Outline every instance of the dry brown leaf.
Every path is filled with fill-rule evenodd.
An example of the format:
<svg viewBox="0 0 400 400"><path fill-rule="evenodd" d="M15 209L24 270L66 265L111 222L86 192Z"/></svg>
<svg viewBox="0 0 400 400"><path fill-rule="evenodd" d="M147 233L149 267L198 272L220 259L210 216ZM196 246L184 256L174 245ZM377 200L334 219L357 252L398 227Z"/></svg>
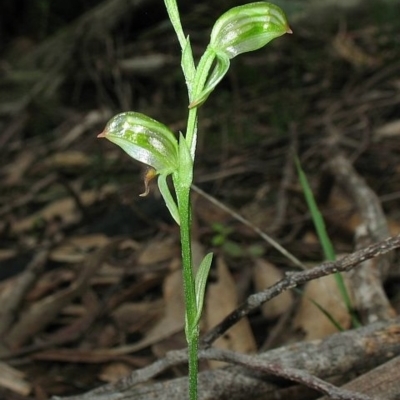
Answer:
<svg viewBox="0 0 400 400"><path fill-rule="evenodd" d="M212 328L231 312L238 306L238 298L236 289L236 285L232 276L223 259L219 257L217 260L217 274L218 278L217 282L209 283L206 298L206 311L205 309L206 322L208 329ZM245 353L250 353L256 351L256 343L247 318L243 318L215 342L215 347ZM225 364L223 363L211 361L209 366L216 368Z"/></svg>
<svg viewBox="0 0 400 400"><path fill-rule="evenodd" d="M25 174L37 157L37 155L32 151L26 150L28 151L23 151L19 153L18 157L11 163L2 168L2 172L3 172L5 176L2 180L2 184L11 186L20 183L21 179Z"/></svg>
<svg viewBox="0 0 400 400"><path fill-rule="evenodd" d="M400 136L400 120L397 120L386 123L375 130L374 137L376 140L380 140L386 138L396 137Z"/></svg>
<svg viewBox="0 0 400 400"><path fill-rule="evenodd" d="M8 365L3 362L0 362L0 386L10 390L23 396L28 396L32 389L31 385L24 379L25 375L20 371Z"/></svg>
<svg viewBox="0 0 400 400"><path fill-rule="evenodd" d="M180 269L176 269L168 275L165 279L163 287L163 294L165 306L165 315L149 330L144 338L136 343L118 347L111 350L112 354L125 354L135 352L152 345L160 341L168 338L172 335L183 330L184 326L184 321L185 309L182 285L182 274Z"/></svg>
<svg viewBox="0 0 400 400"><path fill-rule="evenodd" d="M33 304L28 309L21 313L19 319L10 330L4 341L10 349L17 349L48 325L63 308L68 305L76 298L84 293L88 286L90 277L94 274L99 265L108 257L109 253L113 251L119 242L117 240L87 256L85 262L79 270L79 274L73 282L68 287L41 299Z"/></svg>
<svg viewBox="0 0 400 400"><path fill-rule="evenodd" d="M172 336L184 330L184 322L185 308L183 290L182 273L181 268L177 268L177 264L181 264L178 259L174 259L171 264L171 273L165 278L163 286L163 296L165 307L165 312L163 317L150 329L142 340L133 344L119 347L111 350L113 354L125 354L137 351L166 339L176 340L176 337L172 338ZM200 245L195 240L192 244L194 265L198 265L204 254ZM176 248L170 244L169 247ZM160 247L164 248L165 244Z"/></svg>
<svg viewBox="0 0 400 400"><path fill-rule="evenodd" d="M331 275L314 280L307 283L303 292L300 306L295 316L293 324L296 329L301 329L305 334L305 340L321 339L338 331L330 320L324 314L311 300L315 301L320 306L330 314L334 320L340 324L344 329L348 329L351 323L351 319L342 298L333 275ZM347 285L347 280L343 274L344 277Z"/></svg>
<svg viewBox="0 0 400 400"><path fill-rule="evenodd" d="M164 296L167 308L171 307L170 311L166 313L167 317L169 312L171 320L175 320L177 315L176 321L183 325L182 318L185 312L183 290L182 286L180 289L174 285L169 286L168 291L164 291ZM155 356L159 358L163 357L167 352L178 348L182 348L186 346L186 341L182 328L180 330L170 335L164 340L155 342L152 347L152 351ZM197 241L192 241L192 254L193 266L196 271L204 257L204 247ZM182 271L178 270L180 277L175 283L182 285ZM172 305L168 303L168 299L173 299L176 304ZM178 289L178 294L174 293ZM183 313L180 316L179 313Z"/></svg>
<svg viewBox="0 0 400 400"><path fill-rule="evenodd" d="M164 338L183 329L184 325L185 306L183 292L182 274L181 270L177 270L170 273L165 279L163 287L163 295L165 306L165 315L153 329L149 331L147 337L153 338L153 344L155 336Z"/></svg>
<svg viewBox="0 0 400 400"><path fill-rule="evenodd" d="M327 211L326 218L329 223L333 224L343 230L348 232L352 235L356 233L357 228L363 223L359 213L355 212L355 205L349 197L343 194L339 188L334 188L330 196L328 205L326 209ZM395 235L400 233L400 223L396 220L388 219L389 230L391 235Z"/></svg>
<svg viewBox="0 0 400 400"><path fill-rule="evenodd" d="M41 277L27 294L25 299L30 302L34 302L54 292L59 288L67 285L71 283L76 277L76 273L70 269L66 268L58 268L58 269L44 273Z"/></svg>
<svg viewBox="0 0 400 400"><path fill-rule="evenodd" d="M207 225L211 225L217 223L225 224L231 217L227 212L203 197L195 194L194 201L196 212L196 216L201 220Z"/></svg>
<svg viewBox="0 0 400 400"><path fill-rule="evenodd" d="M92 234L88 235L75 236L70 238L52 250L49 256L50 260L59 262L72 263L82 262L86 255L88 251L94 248L98 248L102 247L106 245L110 242L110 238L103 234Z"/></svg>
<svg viewBox="0 0 400 400"><path fill-rule="evenodd" d="M112 317L121 332L128 333L144 332L159 319L164 311L165 306L163 300L159 300L150 302L131 303L131 302L122 304L112 312Z"/></svg>
<svg viewBox="0 0 400 400"><path fill-rule="evenodd" d="M14 249L0 249L0 261L3 261L11 258L16 256L17 255L17 251Z"/></svg>
<svg viewBox="0 0 400 400"><path fill-rule="evenodd" d="M88 166L91 162L89 157L84 153L80 151L72 150L64 151L60 153L56 153L46 158L42 163L45 168L55 168L59 169L66 168L68 169L73 168L84 168Z"/></svg>
<svg viewBox="0 0 400 400"><path fill-rule="evenodd" d="M156 238L150 241L141 252L138 258L138 264L143 265L149 265L163 262L171 260L175 256L179 253L179 251L175 241L171 236L166 238Z"/></svg>
<svg viewBox="0 0 400 400"><path fill-rule="evenodd" d="M319 243L319 241L314 231L306 231L303 235L301 240L303 244L308 245L314 245Z"/></svg>
<svg viewBox="0 0 400 400"><path fill-rule="evenodd" d="M257 292L261 291L271 286L284 277L283 274L276 266L269 262L262 259L256 259L253 271L253 280L255 288ZM262 305L261 310L265 318L269 319L273 319L278 317L289 310L293 303L293 296L291 291L284 291L278 296Z"/></svg>
<svg viewBox="0 0 400 400"><path fill-rule="evenodd" d="M240 214L246 219L256 226L263 230L268 228L274 218L275 214L275 208L269 206L265 199L265 192L269 189L263 186L257 192L254 199L250 202L243 206L240 210Z"/></svg>
<svg viewBox="0 0 400 400"><path fill-rule="evenodd" d="M125 363L121 362L113 362L103 367L101 371L97 377L101 380L110 383L114 383L118 381L123 378L127 377L132 372L132 368Z"/></svg>
<svg viewBox="0 0 400 400"><path fill-rule="evenodd" d="M80 212L77 207L74 198L68 197L53 202L26 218L12 223L11 231L16 234L23 232L32 228L36 222L41 220L50 221L57 217L62 219L63 224L70 224L79 221L80 217ZM80 194L80 200L84 206L88 206L94 203L99 197L99 192L94 190L85 191ZM116 191L115 185L107 185L102 188L104 194L111 193Z"/></svg>
<svg viewBox="0 0 400 400"><path fill-rule="evenodd" d="M400 225L399 221L393 220L394 219L389 219L388 221L388 225L390 233L390 235L394 236L400 233Z"/></svg>
<svg viewBox="0 0 400 400"><path fill-rule="evenodd" d="M333 40L332 44L339 56L356 67L375 67L381 64L382 61L377 57L366 53L361 47L356 44L351 35L344 32L340 32Z"/></svg>
<svg viewBox="0 0 400 400"><path fill-rule="evenodd" d="M353 201L347 196L338 188L334 188L330 196L329 201L327 208L328 212L326 217L328 222L333 224L341 229L350 233L350 234L354 234L357 228L362 222L360 215L355 210L355 205Z"/></svg>
<svg viewBox="0 0 400 400"><path fill-rule="evenodd" d="M64 149L69 146L75 141L86 131L90 129L99 124L103 124L105 120L106 121L111 118L112 115L110 110L103 109L101 110L96 109L89 112L85 115L84 119L81 120L80 123L73 123L73 128L67 132L63 132L62 136L58 143L58 148Z"/></svg>
<svg viewBox="0 0 400 400"><path fill-rule="evenodd" d="M98 359L105 359L116 356L135 352L152 345L158 343L162 340L172 338L173 341L176 340L175 334L183 331L184 325L184 319L185 309L183 293L182 276L182 270L173 265L180 262L174 259L171 265L172 272L167 276L164 282L163 289L165 308L165 313L163 318L159 321L149 330L144 338L138 342L131 344L110 349L100 349L91 351L91 357ZM200 248L194 243L194 258L199 259L202 257L199 251ZM199 260L193 262L197 264Z"/></svg>
<svg viewBox="0 0 400 400"><path fill-rule="evenodd" d="M172 350L185 347L187 345L183 330L180 330L170 335L164 340L156 342L152 347L152 351L155 356L159 358L163 357L169 350ZM181 307L184 301L183 288L178 288L171 286L172 292L168 293L164 292L164 296L167 303L166 307L172 307L170 318L175 318L176 312L181 313L179 312L185 313L184 308ZM204 257L204 250L202 245L197 241L192 241L192 254L193 266L196 271ZM168 298L174 299L175 302L179 305L178 310L173 306L169 305L167 301ZM180 295L173 295L173 292L177 289L179 290ZM182 316L178 315L177 322L181 321ZM177 271L182 275L182 270ZM181 278L179 284L182 284L182 278ZM169 297L166 297L167 293ZM166 315L168 315L167 311Z"/></svg>

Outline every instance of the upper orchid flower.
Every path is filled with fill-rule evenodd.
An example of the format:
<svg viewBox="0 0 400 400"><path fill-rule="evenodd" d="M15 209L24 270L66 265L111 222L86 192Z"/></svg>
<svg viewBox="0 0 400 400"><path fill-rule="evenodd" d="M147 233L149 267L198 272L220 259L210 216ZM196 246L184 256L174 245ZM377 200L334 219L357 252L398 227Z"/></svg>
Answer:
<svg viewBox="0 0 400 400"><path fill-rule="evenodd" d="M273 4L265 2L256 2L247 4L232 8L221 16L214 25L211 35L210 46L218 53L223 52L231 59L242 53L257 50L264 46L272 40L287 33L292 33L285 16L282 10L277 6Z"/></svg>
<svg viewBox="0 0 400 400"><path fill-rule="evenodd" d="M278 6L267 2L256 2L234 7L222 15L215 23L211 33L210 43L200 63L208 64L215 59L215 65L211 73L208 77L202 89L190 103L189 108L197 107L203 103L228 71L231 59L242 53L260 49L274 39L287 33L292 33L284 13ZM199 67L198 74L202 74L202 68Z"/></svg>

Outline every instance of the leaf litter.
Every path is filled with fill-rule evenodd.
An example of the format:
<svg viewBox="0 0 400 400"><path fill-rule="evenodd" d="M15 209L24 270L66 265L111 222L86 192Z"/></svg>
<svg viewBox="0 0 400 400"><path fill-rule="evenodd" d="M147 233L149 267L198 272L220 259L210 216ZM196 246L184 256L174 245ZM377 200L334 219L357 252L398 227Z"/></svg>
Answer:
<svg viewBox="0 0 400 400"><path fill-rule="evenodd" d="M105 100L101 107L92 100L84 112L70 99L51 107L57 117L38 135L30 126L39 123L24 105L25 117L1 100L2 152L0 208L0 297L2 308L0 312L2 397L11 400L13 393L25 398L40 398L81 392L128 375L130 371L150 364L171 349L185 348L178 233L154 187L148 199L136 197L142 191L139 167L111 147L94 139L106 120L125 105L123 86L114 75L118 101ZM298 182L286 154L295 146L317 196L338 252L353 252L357 229L368 220L355 195L335 183L335 170L326 168L326 149L335 143L377 196L384 212L384 222L393 235L398 233L399 164L398 125L399 88L398 79L398 47L394 46L396 31L392 20L381 31L366 17L365 27L337 24L333 30L314 37L312 28L292 27L296 34L265 54L257 53L237 64L219 98L210 99L212 106L204 110L205 115L196 184L245 216L255 225L276 237L285 248L308 265L323 261L319 243L312 238L313 231ZM217 255L210 279L201 331L211 329L253 292L260 291L296 268L260 238L227 213L200 197L194 208L195 227L193 240L202 255L212 249ZM284 325L281 345L298 340L322 338L336 331L330 321L306 298L310 297L330 312L346 329L350 325L329 277L307 283L300 294L289 290L262 306L259 314L249 315L216 342L217 347L253 354L264 344L280 322ZM182 103L182 94L171 89L175 81L171 55L162 82L150 73L151 100L138 84L137 99L129 102L133 107L149 108L177 130L185 129L173 105ZM392 261L387 277L372 280L395 313L399 312L398 292L400 273ZM215 221L227 227L225 241L240 251L225 253L226 245L212 248ZM166 44L155 29L137 45L157 54ZM358 290L367 320L374 314L374 297ZM105 72L94 63L88 75L97 76L99 88L106 88ZM252 281L243 282L242 269L252 270ZM263 255L251 256L252 245L261 245ZM266 64L273 79L263 79ZM75 77L66 73L65 79L75 85ZM280 222L271 225L279 207ZM131 81L139 84L141 78L128 76ZM370 274L357 280L366 282ZM185 373L178 369L169 374Z"/></svg>

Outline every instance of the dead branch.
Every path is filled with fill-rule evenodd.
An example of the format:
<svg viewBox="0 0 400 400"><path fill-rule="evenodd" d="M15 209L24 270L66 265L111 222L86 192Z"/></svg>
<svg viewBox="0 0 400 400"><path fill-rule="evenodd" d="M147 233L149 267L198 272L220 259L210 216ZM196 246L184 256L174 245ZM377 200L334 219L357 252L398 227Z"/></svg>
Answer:
<svg viewBox="0 0 400 400"><path fill-rule="evenodd" d="M325 381L310 374L304 370L282 366L277 363L269 363L250 355L240 354L225 350L217 349L211 349L200 352L200 357L208 359L232 363L233 364L242 366L253 371L288 379L289 380L303 384L308 387L324 393L328 395L333 399L354 400L373 400L369 396L339 388Z"/></svg>
<svg viewBox="0 0 400 400"><path fill-rule="evenodd" d="M339 184L354 201L363 221L357 232L356 239L358 243L357 248L363 247L389 236L388 224L377 195L358 174L351 164L335 146L331 146L328 150L332 153L329 158L328 164L332 173ZM393 258L392 253L388 253L384 256L363 262L360 266L349 274L356 303L355 307L360 313L363 323L369 323L381 319L387 319L395 315L383 288L383 283L388 274Z"/></svg>
<svg viewBox="0 0 400 400"><path fill-rule="evenodd" d="M343 258L333 262L331 261L325 262L313 268L306 271L296 272L291 272L283 279L264 291L249 296L245 302L229 315L218 325L206 334L201 342L201 347L208 347L220 336L243 317L251 312L267 301L275 297L285 290L291 289L310 281L337 272L348 271L365 261L387 253L392 250L400 247L400 234L357 251Z"/></svg>
<svg viewBox="0 0 400 400"><path fill-rule="evenodd" d="M332 146L330 150L330 155L328 164L335 178L344 189L346 194L350 195L357 207L366 226L367 230L372 242L380 241L389 236L389 231L386 219L384 214L378 197L367 184L363 178L356 172L351 163L347 160L345 156ZM384 279L387 275L390 266L390 260L393 256L389 254L387 259L380 267L379 271Z"/></svg>
<svg viewBox="0 0 400 400"><path fill-rule="evenodd" d="M345 385L342 387L352 390L361 392L380 399L391 400L395 400L399 398L400 388L400 356L398 356L384 364L377 367L365 374L359 377ZM327 396L318 400L328 400Z"/></svg>
<svg viewBox="0 0 400 400"><path fill-rule="evenodd" d="M226 212L238 221L252 230L257 234L270 245L278 251L295 265L302 269L306 269L306 266L292 254L289 252L274 239L269 235L256 226L250 221L239 214L232 209L221 202L212 196L211 196L205 192L196 185L192 184L192 189L218 207Z"/></svg>
<svg viewBox="0 0 400 400"><path fill-rule="evenodd" d="M273 395L279 398L279 391L284 389L287 384L265 376L265 368L273 368L276 372L291 368L304 371L311 375L325 379L336 376L342 377L341 382L354 373L360 373L383 363L400 353L400 318L385 322L378 322L362 328L335 334L321 341L301 342L269 351L260 355L250 356L245 356L245 360L264 370L250 373L242 367L232 367L199 373L199 399L204 400L227 399L236 400L243 399L245 395L251 392L253 396L268 395ZM94 399L117 400L183 399L187 399L187 377L179 378L164 382L144 385L140 385L171 367L187 361L186 350L169 352L166 357L145 368L135 371L127 378L116 384L107 385L81 395L66 398L65 400L90 400ZM215 354L214 348L200 351L201 358L208 358Z"/></svg>

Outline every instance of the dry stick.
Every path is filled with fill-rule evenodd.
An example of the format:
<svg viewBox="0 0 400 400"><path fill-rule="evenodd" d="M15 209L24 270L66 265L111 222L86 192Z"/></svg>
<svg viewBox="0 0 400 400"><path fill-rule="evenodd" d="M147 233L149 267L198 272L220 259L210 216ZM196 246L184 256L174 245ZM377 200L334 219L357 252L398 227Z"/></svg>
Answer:
<svg viewBox="0 0 400 400"><path fill-rule="evenodd" d="M361 391L371 396L375 396L379 399L392 400L398 400L400 391L400 356L398 356L380 365L344 385L343 388L355 391ZM325 396L317 400L329 400Z"/></svg>
<svg viewBox="0 0 400 400"><path fill-rule="evenodd" d="M309 270L300 272L293 272L289 274L283 279L265 291L250 296L245 303L227 317L218 325L205 335L201 342L202 349L201 354L205 354L204 349L210 346L216 339L244 316L265 302L280 294L282 291L290 289L314 279L340 271L345 271L353 268L364 261L381 255L400 247L400 235L397 235L358 251L334 262L326 262ZM135 371L131 376L122 380L116 384L106 385L82 395L71 397L70 400L101 398L107 399L122 398L119 393L133 386L146 381L161 373L172 366L185 362L187 359L186 351L174 351L168 353L165 358L157 361L151 365L140 370Z"/></svg>
<svg viewBox="0 0 400 400"><path fill-rule="evenodd" d="M53 173L47 175L42 179L38 181L30 188L29 192L14 199L10 202L3 206L0 210L0 218L7 214L18 208L23 206L34 199L40 191L41 191L56 182L57 178L57 174Z"/></svg>
<svg viewBox="0 0 400 400"><path fill-rule="evenodd" d="M234 312L229 315L225 320L206 335L202 341L202 346L207 347L217 338L241 318L260 305L278 295L283 291L317 278L331 274L338 271L345 271L353 268L365 260L382 255L400 246L400 234L358 251L334 262L326 262L307 271L291 273L272 287L260 293L250 296L246 302ZM158 361L150 366L137 371L128 378L121 381L117 384L104 386L81 396L77 396L70 399L84 399L101 398L108 399L125 398L129 399L134 393L120 394L132 386L150 379L172 366L185 362L187 358L186 351L169 352L165 358ZM240 364L244 365L243 360L248 367L252 365L258 368L269 369L269 373L297 381L328 393L331 397L339 399L368 399L369 397L352 393L352 394L330 386L326 383L300 370L283 367L277 364L269 365L262 361L254 361L252 356L235 356L230 357L230 361L236 360ZM199 353L203 357L211 357L216 351L203 350Z"/></svg>
<svg viewBox="0 0 400 400"><path fill-rule="evenodd" d="M328 165L337 182L352 199L356 205L357 211L361 217L363 223L357 229L356 234L357 248L362 248L383 239L389 235L389 228L379 199L376 194L356 171L348 160L334 144L328 145ZM386 254L385 256L365 262L349 274L355 301L355 307L358 311L364 324L370 323L380 319L387 319L395 315L383 287L383 282L386 278L392 265L392 254Z"/></svg>
<svg viewBox="0 0 400 400"><path fill-rule="evenodd" d="M242 318L266 302L277 296L285 290L292 289L309 281L338 272L347 271L366 260L385 254L394 249L400 247L400 234L362 249L335 261L328 261L306 271L286 273L286 277L267 289L263 291L249 296L244 303L231 313L219 324L206 334L202 339L200 343L200 348L207 348L219 337Z"/></svg>
<svg viewBox="0 0 400 400"><path fill-rule="evenodd" d="M287 210L288 202L288 198L287 191L294 179L294 165L293 161L297 152L298 148L297 131L294 125L290 128L291 140L288 151L287 151L283 168L282 173L282 177L279 189L278 190L276 202L276 209L275 216L268 228L268 232L271 233L278 231L282 226L285 220Z"/></svg>
<svg viewBox="0 0 400 400"><path fill-rule="evenodd" d="M356 171L349 161L334 144L328 145L327 153L329 158L328 163L329 168L332 174L338 183L352 199L356 203L357 210L360 214L364 224L366 225L371 241L376 242L383 239L389 235L389 228L379 199L375 192L371 189L365 181ZM383 278L386 278L391 262L390 257L379 270Z"/></svg>
<svg viewBox="0 0 400 400"><path fill-rule="evenodd" d="M292 368L306 370L310 374L324 378L333 377L345 377L356 371L360 372L371 369L389 360L394 356L400 354L400 318L389 321L374 323L362 328L338 333L321 340L299 343L275 349L259 355L246 356L252 358L257 358L264 368L274 368L278 376L286 376L284 372L280 375L282 369ZM186 350L168 352L166 357L142 369L134 371L130 376L116 383L103 386L86 393L68 398L70 400L147 400L187 399L187 379L182 377L162 382L150 383L146 385L140 385L169 368L186 362L187 358ZM270 394L274 398L281 395L287 385L283 385L262 375L260 378L256 373L250 374L238 366L210 371L205 371L199 374L199 381L201 389L201 399L206 400L221 398L228 398L232 400L243 399L243 393L251 392L254 396ZM211 357L214 350L207 349L200 352L202 357ZM293 379L296 379L298 371L294 371Z"/></svg>
<svg viewBox="0 0 400 400"><path fill-rule="evenodd" d="M198 187L192 183L192 189L211 202L232 216L237 220L254 231L263 239L283 255L288 259L293 262L293 264L302 269L306 269L305 265L293 255L284 248L276 241L270 236L257 227L249 221L224 204L220 202L216 199L208 194Z"/></svg>
<svg viewBox="0 0 400 400"><path fill-rule="evenodd" d="M271 363L251 355L241 354L226 350L218 349L208 349L199 353L200 358L215 360L233 363L250 369L256 371L276 376L300 383L308 387L330 396L331 399L346 400L371 400L372 398L364 394L357 393L349 390L339 388L311 374L304 370L283 366L275 362Z"/></svg>

